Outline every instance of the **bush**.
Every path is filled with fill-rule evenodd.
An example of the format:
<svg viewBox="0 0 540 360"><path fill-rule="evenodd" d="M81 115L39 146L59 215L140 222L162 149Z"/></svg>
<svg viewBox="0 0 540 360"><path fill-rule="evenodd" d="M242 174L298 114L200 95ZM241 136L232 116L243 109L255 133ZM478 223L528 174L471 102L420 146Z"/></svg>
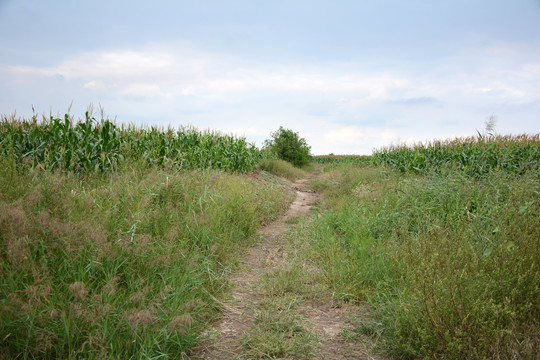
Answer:
<svg viewBox="0 0 540 360"><path fill-rule="evenodd" d="M271 134L273 140L266 140L265 147L269 149L281 159L290 162L295 166L300 167L308 164L311 158L310 151L310 147L304 138L300 138L298 134L289 129L285 129L281 126L279 130Z"/></svg>

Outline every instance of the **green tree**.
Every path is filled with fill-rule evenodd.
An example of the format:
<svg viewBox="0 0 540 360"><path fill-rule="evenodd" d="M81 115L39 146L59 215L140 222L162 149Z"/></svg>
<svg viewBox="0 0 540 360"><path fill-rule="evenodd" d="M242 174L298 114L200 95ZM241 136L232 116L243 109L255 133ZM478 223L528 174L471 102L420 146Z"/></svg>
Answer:
<svg viewBox="0 0 540 360"><path fill-rule="evenodd" d="M289 162L298 167L305 165L309 162L311 157L310 152L310 147L304 138L300 138L298 133L291 130L280 127L279 129L271 134L272 139L265 141L265 148L269 149L281 159Z"/></svg>

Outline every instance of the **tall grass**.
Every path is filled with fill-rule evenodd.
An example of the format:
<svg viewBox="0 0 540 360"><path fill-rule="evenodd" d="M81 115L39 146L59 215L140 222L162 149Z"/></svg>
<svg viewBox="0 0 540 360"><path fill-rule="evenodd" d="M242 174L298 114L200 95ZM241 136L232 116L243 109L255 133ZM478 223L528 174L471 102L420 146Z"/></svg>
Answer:
<svg viewBox="0 0 540 360"><path fill-rule="evenodd" d="M481 170L494 145L477 143L487 154L478 156L482 164L470 163L460 171L439 169L421 174L396 172L383 168L336 167L324 174L313 185L327 196L333 208L317 221L306 236L312 243L314 258L318 259L325 269L325 277L337 296L354 301L367 301L377 316L361 325L360 332L379 337L385 350L397 358L418 359L479 359L490 358L513 359L534 359L540 356L540 235L540 182L537 157L525 155L528 162L512 171L503 166L491 167L488 173ZM531 151L533 145L522 139L506 139L520 144L503 144L500 137L496 146L509 151L505 155ZM444 157L460 146L449 142L449 149L440 149ZM397 158L403 153L401 148L388 156ZM471 172L466 169L479 169Z"/></svg>
<svg viewBox="0 0 540 360"><path fill-rule="evenodd" d="M103 172L114 171L121 163L135 161L141 159L148 165L156 165L160 167L189 169L200 168L224 169L228 171L245 172L253 170L264 155L253 145L248 143L245 139L210 131L202 132L192 128L183 128L174 132L171 128L165 130L157 127L139 128L132 125L120 126L106 119L98 121L87 112L84 121L74 121L67 113L63 119L52 117L39 122L35 116L30 120L22 120L3 116L0 122L0 153L7 154L12 153L17 163L45 169L62 169L79 172L98 171Z"/></svg>
<svg viewBox="0 0 540 360"><path fill-rule="evenodd" d="M389 165L401 171L423 172L444 169L459 170L470 176L477 177L487 175L493 170L501 169L508 172L521 174L527 171L540 171L540 134L530 135L525 134L517 136L484 136L461 138L444 141L436 141L425 144L419 144L411 147L404 145L387 147L373 152L373 162L378 165L383 164Z"/></svg>
<svg viewBox="0 0 540 360"><path fill-rule="evenodd" d="M116 359L186 358L206 324L217 316L215 297L227 288L227 276L235 264L236 258L253 240L252 235L260 224L270 221L287 208L290 200L287 192L273 182L260 181L253 177L215 170L168 170L151 167L141 161L118 167L117 171L106 175L90 172L83 176L64 171L43 171L40 166L19 168L11 155L0 155L0 301L0 358L74 359ZM76 161L62 164L85 164Z"/></svg>
<svg viewBox="0 0 540 360"><path fill-rule="evenodd" d="M306 171L300 168L296 167L290 163L286 161L282 160L270 159L262 159L259 164L259 168L280 177L283 177L293 181L304 177L307 175Z"/></svg>

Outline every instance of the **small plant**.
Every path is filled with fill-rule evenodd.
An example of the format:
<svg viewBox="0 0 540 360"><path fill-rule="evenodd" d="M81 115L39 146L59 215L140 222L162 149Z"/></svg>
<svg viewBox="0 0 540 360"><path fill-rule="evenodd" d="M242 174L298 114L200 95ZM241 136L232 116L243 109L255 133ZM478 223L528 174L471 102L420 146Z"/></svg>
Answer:
<svg viewBox="0 0 540 360"><path fill-rule="evenodd" d="M298 167L304 166L308 164L311 158L310 151L310 147L304 138L300 138L298 133L291 130L280 127L277 131L271 134L273 140L265 140L265 148L269 149L281 159L289 162Z"/></svg>
<svg viewBox="0 0 540 360"><path fill-rule="evenodd" d="M494 136L495 134L496 125L497 121L497 117L494 115L492 115L488 117L485 122L485 133L490 136Z"/></svg>

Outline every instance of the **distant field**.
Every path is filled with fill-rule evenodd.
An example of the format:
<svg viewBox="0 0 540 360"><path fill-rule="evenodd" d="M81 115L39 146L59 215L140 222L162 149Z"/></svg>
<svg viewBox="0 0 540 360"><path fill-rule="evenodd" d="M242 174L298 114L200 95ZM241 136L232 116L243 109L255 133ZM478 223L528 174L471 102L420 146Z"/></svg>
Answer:
<svg viewBox="0 0 540 360"><path fill-rule="evenodd" d="M529 135L525 134L516 136L491 136L462 138L444 141L435 141L430 143L413 146L396 146L384 148L373 153L373 163L389 165L403 172L407 171L422 172L446 169L452 169L473 176L482 176L488 174L493 170L499 169L514 173L524 173L528 171L540 171L540 134Z"/></svg>
<svg viewBox="0 0 540 360"><path fill-rule="evenodd" d="M12 156L19 165L49 169L62 169L77 172L97 171L102 172L113 171L119 167L136 161L151 166L182 169L207 168L222 169L229 171L246 172L254 169L265 154L242 138L210 131L199 131L193 128L184 128L176 130L151 127L119 126L107 119L97 120L87 113L84 121L74 121L67 113L63 119L53 117L39 121L35 118L28 120L3 117L0 122L0 153Z"/></svg>
<svg viewBox="0 0 540 360"><path fill-rule="evenodd" d="M339 164L343 163L360 164L369 164L371 161L371 156L357 155L320 155L316 156L313 156L312 159L313 162L321 164Z"/></svg>

